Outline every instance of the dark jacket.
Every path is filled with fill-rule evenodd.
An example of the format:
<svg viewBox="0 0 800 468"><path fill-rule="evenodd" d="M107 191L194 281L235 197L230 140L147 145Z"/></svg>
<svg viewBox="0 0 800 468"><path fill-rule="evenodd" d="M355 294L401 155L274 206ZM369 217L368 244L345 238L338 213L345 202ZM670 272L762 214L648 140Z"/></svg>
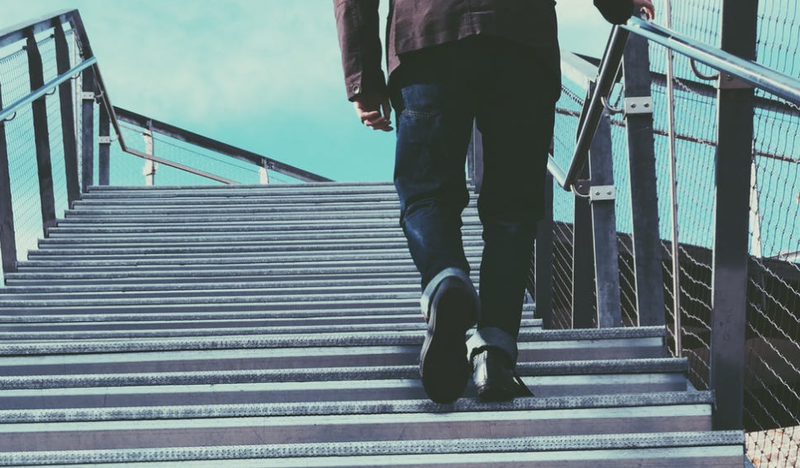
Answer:
<svg viewBox="0 0 800 468"><path fill-rule="evenodd" d="M552 48L554 56L558 54L555 2L551 0L390 0L389 17L387 21L387 67L390 75L399 65L405 53L481 34L501 37L527 46ZM381 66L382 49L379 32L378 0L334 0L334 5L348 97L351 101L364 91L383 91L386 86ZM604 16L611 23L623 23L630 17L633 8L632 0L593 0Z"/></svg>

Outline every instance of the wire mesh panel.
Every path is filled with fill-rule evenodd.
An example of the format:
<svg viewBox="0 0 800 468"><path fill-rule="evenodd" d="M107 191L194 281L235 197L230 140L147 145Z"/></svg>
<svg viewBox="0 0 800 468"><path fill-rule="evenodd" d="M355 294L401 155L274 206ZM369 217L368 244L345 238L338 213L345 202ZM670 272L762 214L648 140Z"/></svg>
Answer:
<svg viewBox="0 0 800 468"><path fill-rule="evenodd" d="M748 295L748 325L745 418L746 428L756 431L748 435L748 451L760 466L791 467L798 466L798 452L800 448L800 339L800 146L800 109L762 91L756 91L758 107L755 112L754 173L752 178L750 216L751 220L750 263Z"/></svg>

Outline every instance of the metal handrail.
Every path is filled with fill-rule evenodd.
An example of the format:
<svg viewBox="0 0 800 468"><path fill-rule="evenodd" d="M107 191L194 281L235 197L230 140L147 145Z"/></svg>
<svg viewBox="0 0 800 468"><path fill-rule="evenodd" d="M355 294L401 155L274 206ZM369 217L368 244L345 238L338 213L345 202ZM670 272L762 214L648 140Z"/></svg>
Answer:
<svg viewBox="0 0 800 468"><path fill-rule="evenodd" d="M627 25L620 26L630 32L646 38L683 55L705 64L722 72L742 80L755 87L765 90L800 107L800 80L782 73L753 61L745 60L733 54L692 39L653 23L634 18Z"/></svg>
<svg viewBox="0 0 800 468"><path fill-rule="evenodd" d="M588 156L588 149L594 137L603 109L602 99L607 97L615 81L616 74L621 64L625 43L629 33L636 34L676 52L721 71L721 80L739 79L755 87L769 92L795 105L800 107L800 80L752 61L745 60L722 50L694 40L662 26L634 17L625 25L614 27L603 59L598 77L596 90L581 117L582 123L573 157L566 171L550 156L548 162L548 169L560 186L568 191L573 190L580 171L585 164Z"/></svg>
<svg viewBox="0 0 800 468"><path fill-rule="evenodd" d="M106 109L111 123L117 135L117 141L121 150L134 156L152 161L222 183L234 184L234 181L209 173L141 152L127 146L121 128L115 107L112 104L96 58L93 53L85 28L78 10L63 10L50 15L0 30L0 48L25 39L25 31L33 31L33 34L45 31L54 27L55 22L69 23L77 38L78 46L86 59L75 67L51 80L43 86L0 110L0 122L11 120L18 109L39 99L52 89L90 68L93 68L95 82L100 97L99 101ZM249 163L261 168L268 168L280 173L305 181L328 182L329 179L258 154L236 148L192 133L196 141L207 141L216 143L215 147L207 149L224 148L220 153ZM246 157L237 157L239 153L246 154ZM187 134L192 132L181 130Z"/></svg>
<svg viewBox="0 0 800 468"><path fill-rule="evenodd" d="M82 72L89 67L95 66L97 62L96 58L92 57L75 66L66 72L49 81L35 91L15 101L8 106L0 110L0 122L10 120L10 116L16 113L18 109L35 101L63 83L69 80L74 76Z"/></svg>
<svg viewBox="0 0 800 468"><path fill-rule="evenodd" d="M615 26L609 39L596 83L595 90L590 99L590 103L581 117L581 124L573 157L567 169L562 169L551 155L548 160L548 167L553 177L561 187L568 191L572 189L577 179L579 173L587 161L589 149L602 116L604 107L603 99L608 97L614 85L621 64L628 35L627 31Z"/></svg>

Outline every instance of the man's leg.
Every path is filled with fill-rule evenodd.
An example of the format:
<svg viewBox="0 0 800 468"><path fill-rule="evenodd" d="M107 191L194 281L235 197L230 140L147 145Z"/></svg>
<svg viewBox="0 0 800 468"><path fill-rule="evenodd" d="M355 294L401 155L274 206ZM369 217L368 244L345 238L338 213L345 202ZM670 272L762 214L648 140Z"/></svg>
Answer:
<svg viewBox="0 0 800 468"><path fill-rule="evenodd" d="M473 118L472 101L466 85L468 57L463 43L415 52L412 57L405 57L402 66L392 77L392 100L396 111L397 141L395 180L401 206L401 221L413 259L421 274L423 291L422 306L428 327L420 359L420 368L424 390L432 400L444 403L453 401L461 395L469 378L470 368L466 356L465 333L474 324L478 314L478 300L468 276L469 266L464 254L461 233L461 214L470 199L466 188L464 165Z"/></svg>
<svg viewBox="0 0 800 468"><path fill-rule="evenodd" d="M530 262L536 226L543 212L543 189L548 151L553 133L554 107L559 77L558 72L548 67L546 57L540 56L543 52L508 43L504 45L498 41L493 75L487 77L486 93L482 93L477 112L478 126L482 133L484 149L484 177L479 202L479 212L483 227L484 248L480 277L480 292L482 311L477 334L470 344L472 357L482 350L494 349L478 357L480 366L476 366L476 383L486 399L505 399L513 397L516 385L510 380L517 356L516 341L519 331L526 278ZM491 388L493 376L501 375L499 387ZM493 369L492 359L499 360L505 369Z"/></svg>

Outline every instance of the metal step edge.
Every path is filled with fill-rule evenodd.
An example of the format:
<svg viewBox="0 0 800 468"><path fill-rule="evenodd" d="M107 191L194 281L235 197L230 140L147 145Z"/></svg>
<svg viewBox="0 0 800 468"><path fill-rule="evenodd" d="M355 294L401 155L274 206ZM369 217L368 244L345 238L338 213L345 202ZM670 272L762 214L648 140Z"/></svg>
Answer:
<svg viewBox="0 0 800 468"><path fill-rule="evenodd" d="M350 292L332 293L314 296L302 294L283 295L273 294L266 294L241 296L213 296L215 295L192 297L138 297L131 299L122 298L118 299L62 299L58 300L38 299L7 299L0 297L0 310L6 308L82 306L87 308L103 306L154 306L201 304L205 305L224 304L249 304L267 302L271 303L290 302L299 304L310 303L351 303L362 302L369 305L389 301L396 301L407 304L418 302L420 294L417 289L409 289L408 291L392 293L365 292L356 294Z"/></svg>
<svg viewBox="0 0 800 468"><path fill-rule="evenodd" d="M396 220L377 223L365 223L360 221L358 222L346 223L329 223L280 225L263 223L256 224L240 223L235 224L229 223L185 225L160 225L126 226L90 225L79 225L55 226L49 231L49 235L84 234L123 234L130 235L163 233L174 235L181 233L198 233L221 232L229 233L242 232L260 232L264 233L285 232L296 233L312 231L337 233L341 236L343 232L384 231L391 231L398 232L399 227ZM471 222L465 226L469 231L480 227L479 222Z"/></svg>
<svg viewBox="0 0 800 468"><path fill-rule="evenodd" d="M284 382L228 383L211 383L191 385L169 385L98 387L71 387L0 390L0 404L3 408L20 410L82 408L174 406L165 402L185 400L186 405L253 403L285 403L307 401L356 401L426 399L421 379L402 379L356 380L320 380ZM521 377L537 398L618 394L622 384L627 393L691 392L684 372L654 372L652 373L564 375L541 375ZM474 385L468 385L461 398L477 398ZM581 393L568 393L577 390ZM404 395L391 397L385 395Z"/></svg>
<svg viewBox="0 0 800 468"><path fill-rule="evenodd" d="M148 226L152 225L165 226L178 226L190 224L219 225L234 225L239 224L273 226L295 226L299 224L306 226L335 226L340 225L346 227L352 223L368 223L375 227L399 225L399 211L382 213L363 213L359 212L338 214L319 213L318 215L301 214L294 216L285 215L273 216L255 214L251 216L208 216L174 217L132 218L106 217L90 218L63 218L56 221L58 227L75 226L79 227L94 226L122 226L135 225ZM479 221L477 215L466 215L462 217L464 224L478 225Z"/></svg>
<svg viewBox="0 0 800 468"><path fill-rule="evenodd" d="M257 296L305 295L311 297L325 296L338 297L347 293L357 297L361 294L405 294L412 293L419 296L419 284L409 283L403 284L370 285L316 286L282 288L274 285L265 286L242 284L214 285L218 287L203 288L202 285L181 287L174 285L164 285L160 288L135 287L110 289L106 287L93 290L89 287L71 289L59 286L22 288L7 286L12 289L0 292L0 303L5 300L57 300L131 298L141 297L153 299L159 297L168 298L180 293L186 297L197 297L247 294Z"/></svg>
<svg viewBox="0 0 800 468"><path fill-rule="evenodd" d="M167 259L161 260L138 259L122 260L110 260L60 261L56 259L46 260L32 260L20 262L20 267L44 267L48 268L63 267L95 267L102 266L109 267L174 266L186 267L188 265L228 265L235 264L239 265L266 264L300 264L309 263L314 264L339 262L349 265L358 265L359 263L370 262L382 264L389 261L402 265L413 262L410 256L407 252L403 254L361 255L355 257L347 255L337 255L317 256L311 255L293 256L245 256L234 258L220 258L210 257L206 259L196 258L189 258L171 261ZM468 250L466 253L468 262L475 263L480 261L480 252L473 252Z"/></svg>
<svg viewBox="0 0 800 468"><path fill-rule="evenodd" d="M518 409L510 412L506 407L496 406L493 410L475 411L451 411L452 403L434 411L433 407L439 405L428 400L418 400L420 411L399 412L349 413L329 415L325 414L254 415L246 417L234 416L199 417L195 418L123 419L71 422L0 423L0 440L6 435L35 437L38 432L68 434L101 431L110 437L117 430L153 432L188 429L217 429L263 427L278 431L281 426L312 427L317 431L327 428L349 429L379 425L388 425L397 427L423 425L427 423L473 423L478 426L501 421L514 422L529 421L533 425L539 419L565 421L591 419L612 419L623 420L640 418L655 419L665 422L686 417L708 420L707 425L710 430L711 405L709 401L672 404L607 407L550 408ZM392 408L393 403L384 402L384 404L367 404L377 410ZM302 405L314 408L318 403L287 404L303 412ZM417 402L397 401L396 407L413 406ZM536 400L536 398L518 398L513 401ZM256 405L241 405L249 408Z"/></svg>
<svg viewBox="0 0 800 468"><path fill-rule="evenodd" d="M58 463L68 464L77 468L93 467L100 463L110 467L150 468L156 462L160 468L185 468L189 466L200 468L219 468L221 460L230 468L252 468L256 466L275 466L282 459L288 459L293 467L310 466L313 461L331 462L328 466L350 467L363 466L405 466L411 468L423 466L492 466L498 461L504 466L514 463L529 463L544 466L568 460L595 460L599 463L610 460L617 460L614 464L602 466L634 466L620 463L631 459L644 461L648 459L678 458L685 461L688 456L686 449L700 449L691 452L691 457L707 457L716 458L730 453L734 457L744 444L744 435L740 431L676 432L668 433L602 434L587 436L555 436L500 439L414 440L380 442L353 442L318 444L251 445L172 448L45 452L20 452L0 455L0 462L7 466L31 466ZM503 455L518 455L516 461ZM194 461L209 461L197 466ZM713 450L720 447L733 450ZM246 463L233 465L238 460Z"/></svg>
<svg viewBox="0 0 800 468"><path fill-rule="evenodd" d="M238 370L187 372L165 372L106 374L34 375L30 376L0 376L0 390L47 389L101 387L145 386L224 384L244 384L248 383L368 380L407 379L419 379L419 365L414 365L400 366L319 368ZM553 361L530 363L521 362L515 368L521 377L535 376L661 373L685 373L688 367L687 358L651 358L647 359L616 359L592 361Z"/></svg>
<svg viewBox="0 0 800 468"><path fill-rule="evenodd" d="M354 253L395 252L408 252L407 242L400 240L390 242L353 244L336 242L299 245L277 245L271 244L269 238L260 242L254 242L249 244L231 245L214 245L200 246L194 245L180 246L169 243L157 246L151 245L144 247L131 247L113 246L106 248L75 248L65 249L43 248L36 250L29 250L28 256L66 257L119 256L141 256L173 254L208 254L221 255L233 253L255 253L294 254L304 252L313 252L317 253L345 251ZM474 247L483 247L483 241L476 239L468 239L462 242L465 248Z"/></svg>
<svg viewBox="0 0 800 468"><path fill-rule="evenodd" d="M418 279L409 276L398 278L370 280L371 279L335 280L329 280L323 277L316 280L296 281L237 281L226 278L211 283L191 284L138 284L133 282L127 283L104 285L100 284L67 286L53 285L48 283L40 286L20 286L8 285L0 290L0 297L5 295L42 294L88 293L113 293L169 291L207 291L228 290L232 291L241 290L262 290L279 289L283 291L301 290L305 291L320 290L324 291L331 290L352 289L365 290L381 288L402 289L413 286L419 291L420 283Z"/></svg>
<svg viewBox="0 0 800 468"><path fill-rule="evenodd" d="M263 326L242 325L237 327L203 328L173 328L146 329L100 330L19 331L11 327L0 327L0 339L10 344L17 341L64 340L123 339L146 338L203 337L241 335L274 335L291 333L295 334L338 333L364 332L369 331L384 332L393 331L402 332L415 330L420 332L426 330L426 324L417 316L415 321L410 321L406 323L382 323L304 325L298 324L278 326L277 325ZM524 330L536 327L529 325L521 327Z"/></svg>
<svg viewBox="0 0 800 468"><path fill-rule="evenodd" d="M394 308L387 307L374 310L361 308L357 309L319 309L295 310L297 309L242 312L224 312L220 311L198 312L184 312L160 313L157 318L164 321L176 321L206 319L210 321L220 321L244 319L257 320L274 320L328 318L361 318L379 316L384 316L388 314L420 316L419 307L412 307ZM119 313L107 314L103 313L89 314L76 313L72 315L2 315L1 323L42 323L103 322L119 320L132 322L139 321L152 321L155 316L151 313ZM533 313L535 309L532 305L524 305L523 314Z"/></svg>
<svg viewBox="0 0 800 468"><path fill-rule="evenodd" d="M660 392L651 394L622 394L537 398L531 397L514 399L510 402L494 403L485 403L475 399L460 399L453 403L444 405L425 400L417 400L273 403L193 406L137 407L16 410L0 410L0 427L10 424L33 423L84 422L136 420L227 418L245 418L262 417L364 415L418 413L432 414L443 413L463 413L497 411L524 411L617 408L631 408L648 406L709 405L714 403L713 392Z"/></svg>
<svg viewBox="0 0 800 468"><path fill-rule="evenodd" d="M25 271L24 265L20 265L21 271L7 274L5 280L53 280L61 278L66 278L78 280L98 279L157 278L168 278L172 280L177 277L182 277L192 280L199 278L235 278L244 276L258 278L265 278L271 276L282 278L289 276L311 277L320 276L329 277L338 275L356 279L365 275L380 275L393 277L418 278L419 274L414 266L363 266L344 268L325 266L304 269L298 268L286 268L282 269L266 268L243 270L214 269L185 271L181 269L169 270L160 269L154 270L139 269L115 272L84 273L76 272L67 273L61 272L29 272ZM476 277L478 271L473 271L471 277Z"/></svg>
<svg viewBox="0 0 800 468"><path fill-rule="evenodd" d="M62 250L67 251L73 249L131 249L142 248L142 245L153 248L182 246L191 247L207 247L223 245L245 246L256 245L272 248L277 247L287 248L292 246L303 247L311 245L329 245L333 246L383 244L399 244L407 242L400 232L390 238L384 235L373 237L360 237L332 238L328 236L316 236L305 239L285 240L277 238L266 238L262 236L244 236L234 237L230 236L210 237L177 237L168 240L156 239L125 238L108 239L96 238L92 240L87 240L72 238L56 238L40 239L38 243L40 249ZM478 233L464 237L471 242L482 242Z"/></svg>
<svg viewBox="0 0 800 468"><path fill-rule="evenodd" d="M401 229L394 228L390 231L386 230L362 231L346 237L333 237L329 234L323 233L283 234L273 235L266 238L262 235L254 234L245 234L233 235L222 233L218 235L192 236L178 234L167 237L155 236L147 237L121 236L73 235L69 237L51 237L38 240L40 247L61 247L65 248L75 245L106 245L110 246L125 245L135 246L160 242L169 245L176 243L197 244L211 244L224 242L239 243L251 243L268 241L273 244L284 245L302 245L320 241L348 243L387 242L406 241ZM468 239L480 239L481 229L463 230L461 235Z"/></svg>
<svg viewBox="0 0 800 468"><path fill-rule="evenodd" d="M417 333L391 333L371 332L369 333L331 333L326 336L312 336L294 335L241 337L229 336L212 339L174 340L150 340L113 342L103 341L68 342L60 343L0 343L0 356L47 354L100 353L110 352L114 353L127 352L214 349L239 349L248 348L265 349L290 347L295 348L382 346L420 346L424 338ZM518 339L520 343L564 341L584 341L621 340L643 338L665 338L665 331L664 327L639 327L578 330L533 330L521 332Z"/></svg>

